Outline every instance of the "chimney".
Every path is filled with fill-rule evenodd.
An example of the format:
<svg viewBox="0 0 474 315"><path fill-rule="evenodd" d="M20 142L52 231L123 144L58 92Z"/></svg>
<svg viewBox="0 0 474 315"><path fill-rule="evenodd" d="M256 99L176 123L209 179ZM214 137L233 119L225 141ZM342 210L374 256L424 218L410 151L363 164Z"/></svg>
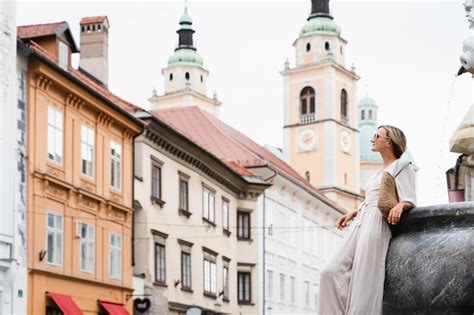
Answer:
<svg viewBox="0 0 474 315"><path fill-rule="evenodd" d="M102 84L107 88L108 82L108 38L109 24L107 16L98 16L94 17L85 17L80 20L80 57L79 68L84 71Z"/></svg>

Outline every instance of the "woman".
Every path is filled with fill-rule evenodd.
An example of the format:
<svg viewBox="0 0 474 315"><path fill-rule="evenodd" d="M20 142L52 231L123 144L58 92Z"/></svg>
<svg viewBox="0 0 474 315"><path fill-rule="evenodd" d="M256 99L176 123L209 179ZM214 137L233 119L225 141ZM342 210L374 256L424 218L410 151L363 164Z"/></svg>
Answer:
<svg viewBox="0 0 474 315"><path fill-rule="evenodd" d="M350 212L342 216L337 223L338 229L344 229L349 221L354 220L344 238L343 244L326 263L320 275L319 315L339 315L352 314L363 315L382 314L383 295L385 272L385 260L391 235L390 224L394 225L398 223L403 212L415 206L416 201L415 188L415 169L409 162L400 159L406 148L406 138L401 130L392 126L384 125L379 127L372 141L372 150L380 153L383 160L383 168L379 169L367 183L364 200L357 211ZM382 173L387 170L393 175L402 170L395 178L400 202L391 211L386 220L377 207L378 195Z"/></svg>

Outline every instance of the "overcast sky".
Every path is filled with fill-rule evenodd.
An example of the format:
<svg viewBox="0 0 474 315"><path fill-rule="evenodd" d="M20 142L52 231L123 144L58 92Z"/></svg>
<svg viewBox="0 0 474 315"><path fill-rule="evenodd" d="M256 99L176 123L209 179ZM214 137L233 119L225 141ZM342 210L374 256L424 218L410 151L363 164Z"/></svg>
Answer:
<svg viewBox="0 0 474 315"><path fill-rule="evenodd" d="M470 33L461 1L429 2L387 2L331 1L330 5L335 21L342 29L342 35L348 42L346 56L348 69L353 62L361 79L358 85L359 99L367 94L375 99L379 106L379 124L393 124L405 131L410 149L421 169L418 173L418 192L419 206L447 202L446 170L453 166L458 155L449 152L448 140L470 107L472 80L467 74L455 79L454 75L458 70L463 41ZM206 2L189 0L188 6L195 31L195 45L199 54L204 58L204 65L210 72L208 91L210 97L215 90L222 102L221 119L260 143L282 147L283 103L283 81L280 74L286 57L294 66L294 50L292 46L310 11L310 0L253 2L247 1L218 1ZM79 20L85 16L107 15L111 25L109 41L109 89L118 95L142 107L149 108L147 99L155 86L160 94L163 90L162 70L177 44L178 21L183 11L185 1L151 2L71 2L19 1L17 9L17 25L63 21L67 20L79 44ZM452 86L452 97L449 103L449 97Z"/></svg>

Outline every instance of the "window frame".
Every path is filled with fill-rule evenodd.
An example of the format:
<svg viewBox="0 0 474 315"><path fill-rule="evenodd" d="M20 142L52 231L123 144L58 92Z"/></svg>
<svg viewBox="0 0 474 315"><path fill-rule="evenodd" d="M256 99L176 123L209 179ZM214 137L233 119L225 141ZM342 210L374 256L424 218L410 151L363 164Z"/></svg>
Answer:
<svg viewBox="0 0 474 315"><path fill-rule="evenodd" d="M249 271L238 271L237 276L237 288L238 304L251 304L252 298L252 289L251 276L251 272ZM247 291L243 291L245 295L241 300L241 277L246 277L248 276L248 298L247 299L245 294ZM245 282L244 285L245 287Z"/></svg>
<svg viewBox="0 0 474 315"><path fill-rule="evenodd" d="M189 209L189 182L190 176L189 176L184 173L180 171L178 171L179 178L178 181L178 210L180 214L184 215L189 218L191 215L191 213ZM182 190L183 187L185 187L185 191Z"/></svg>
<svg viewBox="0 0 474 315"><path fill-rule="evenodd" d="M251 236L251 212L246 210L241 209L237 209L237 239L240 240L252 240ZM247 221L248 226L242 226L241 223L240 217L247 217L248 219L248 223Z"/></svg>
<svg viewBox="0 0 474 315"><path fill-rule="evenodd" d="M279 299L280 303L284 303L285 297L285 275L282 273L280 273L280 294Z"/></svg>
<svg viewBox="0 0 474 315"><path fill-rule="evenodd" d="M110 163L109 167L110 167L109 171L110 181L109 180L110 187L120 191L121 189L122 173L121 169L122 165L122 145L118 142L113 139L109 141L109 155ZM111 152L115 149L115 154ZM114 178L116 182L114 184ZM118 156L117 152L118 150Z"/></svg>
<svg viewBox="0 0 474 315"><path fill-rule="evenodd" d="M95 227L94 225L81 222L78 222L79 233L80 241L80 271L88 273L94 273L95 269ZM83 262L83 244L84 246L85 244L86 252L85 262ZM84 239L82 232L82 227L85 227L86 231L86 236ZM92 238L89 234L89 231L92 231ZM88 263L92 263L89 267ZM85 267L83 269L83 263ZM91 228L91 230L88 229Z"/></svg>
<svg viewBox="0 0 474 315"><path fill-rule="evenodd" d="M315 115L316 113L316 91L313 87L309 86L305 86L301 91L299 95L299 99L300 107L299 116Z"/></svg>
<svg viewBox="0 0 474 315"><path fill-rule="evenodd" d="M165 203L163 200L163 184L162 186L163 180L163 170L164 162L163 162L156 158L152 154L151 159L151 190L150 197L153 204L158 204L162 208ZM157 170L157 173L154 171Z"/></svg>
<svg viewBox="0 0 474 315"><path fill-rule="evenodd" d="M209 186L203 183L202 184L202 214L203 220L215 226L215 222L216 216L215 217L216 196L216 191ZM212 218L211 215L211 204L212 206Z"/></svg>
<svg viewBox="0 0 474 315"><path fill-rule="evenodd" d="M109 259L108 274L110 278L117 280L122 280L122 251L123 239L121 234L114 232L109 232ZM115 243L117 243L117 239L119 244L120 245L112 244L112 240L115 236ZM118 266L113 266L114 261ZM113 274L115 270L117 274Z"/></svg>
<svg viewBox="0 0 474 315"><path fill-rule="evenodd" d="M46 251L46 263L57 266L63 266L64 260L64 217L62 214L58 214L53 212L47 212L46 219L46 236L45 240L46 246L45 245ZM49 254L51 251L49 247L48 242L49 233L52 233L53 237L53 244L52 257L52 261L49 261ZM59 238L60 242L60 254L53 255L59 251L55 248L58 247L57 241L58 241L57 235L61 237ZM49 227L49 216L53 216L53 227ZM61 224L60 230L56 225L58 221L55 220L59 217Z"/></svg>
<svg viewBox="0 0 474 315"><path fill-rule="evenodd" d="M186 290L192 290L192 277L191 258L191 253L186 251L181 251L181 289ZM184 259L185 256L188 256L188 263L186 266ZM189 283L184 280L188 279ZM188 271L187 273L186 275L186 271Z"/></svg>
<svg viewBox="0 0 474 315"><path fill-rule="evenodd" d="M61 68L66 69L68 68L69 64L69 46L62 41L60 39L58 42L58 64Z"/></svg>
<svg viewBox="0 0 474 315"><path fill-rule="evenodd" d="M340 108L341 120L345 122L348 122L349 117L348 108L348 95L347 91L343 88L340 93Z"/></svg>
<svg viewBox="0 0 474 315"><path fill-rule="evenodd" d="M223 257L223 301L228 302L229 302L230 294L230 259L226 257Z"/></svg>
<svg viewBox="0 0 474 315"><path fill-rule="evenodd" d="M90 179L94 179L94 172L95 138L95 132L94 128L89 126L88 124L82 123L81 126L81 130L80 134L81 138L80 141L81 145L80 152L80 174L85 177ZM87 159L87 157L90 153L92 161L84 160L83 156L85 155ZM88 170L89 170L87 162L90 162L90 174L88 174ZM83 139L84 135L84 130L86 133L86 140ZM83 166L84 161L86 162L85 167L85 173L84 170L84 164ZM88 143L91 139L93 143ZM89 138L92 136L92 139Z"/></svg>
<svg viewBox="0 0 474 315"><path fill-rule="evenodd" d="M223 232L228 236L230 236L230 201L227 199L223 197L222 200L222 222Z"/></svg>
<svg viewBox="0 0 474 315"><path fill-rule="evenodd" d="M208 297L217 298L217 259L218 253L211 250L203 246L203 294Z"/></svg>
<svg viewBox="0 0 474 315"><path fill-rule="evenodd" d="M164 284L166 283L166 247L163 243L155 241L154 244L154 281L155 283Z"/></svg>
<svg viewBox="0 0 474 315"><path fill-rule="evenodd" d="M64 112L60 110L54 105L48 105L47 116L47 160L54 163L58 165L63 165L64 145ZM50 121L50 117L51 113L53 122ZM59 127L57 126L57 122L61 122ZM52 152L50 152L50 144L52 147ZM59 156L59 161L57 160L56 155ZM60 155L59 153L55 151L60 151ZM50 157L50 153L51 154L53 158ZM59 139L56 138L58 135ZM53 141L51 144L51 140Z"/></svg>

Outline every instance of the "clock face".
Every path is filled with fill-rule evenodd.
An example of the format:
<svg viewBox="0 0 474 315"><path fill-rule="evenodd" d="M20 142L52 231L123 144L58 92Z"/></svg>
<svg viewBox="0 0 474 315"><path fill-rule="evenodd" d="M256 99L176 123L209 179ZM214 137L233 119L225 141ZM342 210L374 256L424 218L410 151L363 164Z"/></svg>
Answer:
<svg viewBox="0 0 474 315"><path fill-rule="evenodd" d="M351 136L349 132L346 130L342 130L340 138L341 148L343 152L349 153L351 149Z"/></svg>
<svg viewBox="0 0 474 315"><path fill-rule="evenodd" d="M314 129L300 129L298 132L297 137L298 151L301 152L307 152L316 150L317 146L317 137L316 130Z"/></svg>

